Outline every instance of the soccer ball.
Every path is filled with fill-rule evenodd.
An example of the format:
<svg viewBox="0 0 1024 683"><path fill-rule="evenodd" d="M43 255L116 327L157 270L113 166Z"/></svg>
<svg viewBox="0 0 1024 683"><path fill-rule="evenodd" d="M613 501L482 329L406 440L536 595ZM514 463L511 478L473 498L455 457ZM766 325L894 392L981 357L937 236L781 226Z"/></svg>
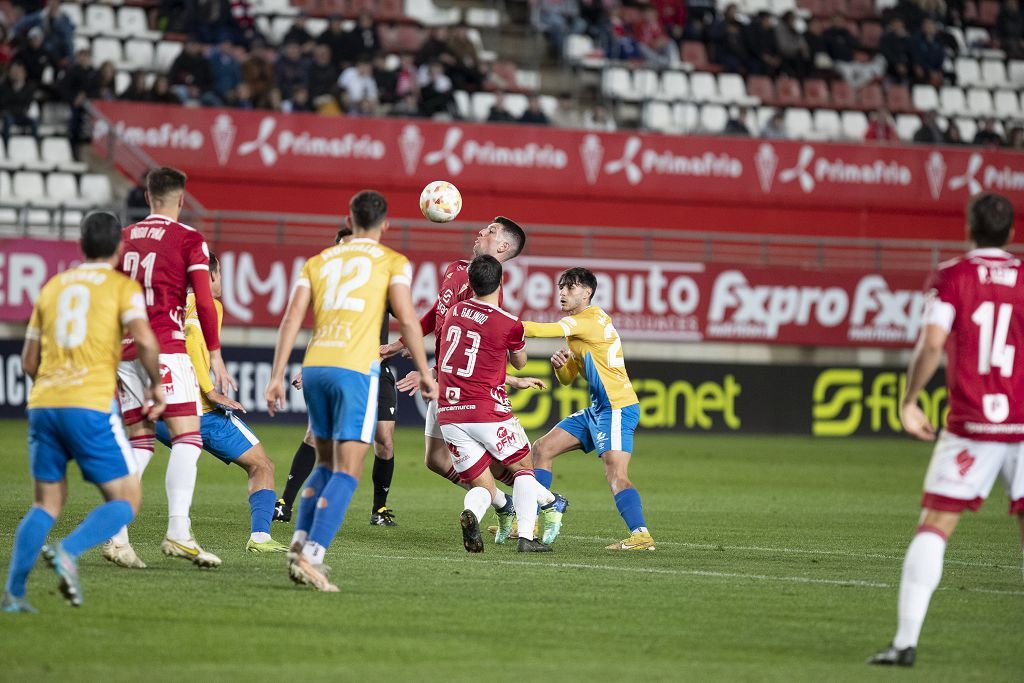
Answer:
<svg viewBox="0 0 1024 683"><path fill-rule="evenodd" d="M423 216L432 222L443 223L450 222L456 218L462 207L462 200L460 192L452 183L445 181L433 181L424 188L420 196L420 209Z"/></svg>

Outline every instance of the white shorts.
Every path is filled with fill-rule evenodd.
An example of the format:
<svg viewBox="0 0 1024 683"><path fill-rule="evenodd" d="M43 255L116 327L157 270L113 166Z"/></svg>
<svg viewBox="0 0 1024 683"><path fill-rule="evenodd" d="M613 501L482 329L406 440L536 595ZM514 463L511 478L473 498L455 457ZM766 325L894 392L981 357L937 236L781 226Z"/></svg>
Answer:
<svg viewBox="0 0 1024 683"><path fill-rule="evenodd" d="M530 453L530 443L525 432L517 418L513 417L501 422L447 424L439 426L449 450L453 466L464 482L469 482L479 477L492 462L511 464L518 462Z"/></svg>
<svg viewBox="0 0 1024 683"><path fill-rule="evenodd" d="M943 431L936 444L925 478L922 507L949 512L962 512L967 509L977 510L990 492L997 477L1001 475L1010 500L1010 512L1024 512L1024 443L1009 443L973 440Z"/></svg>
<svg viewBox="0 0 1024 683"><path fill-rule="evenodd" d="M437 400L426 401L426 410L424 436L435 438L441 440L444 438L438 420Z"/></svg>
<svg viewBox="0 0 1024 683"><path fill-rule="evenodd" d="M167 406L162 418L177 417L200 416L202 412L199 387L194 368L188 355L184 353L170 354L160 353L159 357L160 373ZM144 390L149 384L149 379L139 359L128 361L120 361L118 368L118 397L124 422L129 425L142 421L142 407Z"/></svg>

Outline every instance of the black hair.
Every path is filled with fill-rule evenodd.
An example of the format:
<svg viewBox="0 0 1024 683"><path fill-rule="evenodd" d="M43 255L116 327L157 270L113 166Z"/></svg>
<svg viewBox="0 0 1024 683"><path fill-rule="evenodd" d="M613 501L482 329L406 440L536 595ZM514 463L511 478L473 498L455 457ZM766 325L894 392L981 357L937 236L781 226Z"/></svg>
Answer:
<svg viewBox="0 0 1024 683"><path fill-rule="evenodd" d="M146 184L151 203L156 204L161 202L174 192L184 191L187 177L184 173L176 169L168 167L159 167L149 171L146 177Z"/></svg>
<svg viewBox="0 0 1024 683"><path fill-rule="evenodd" d="M364 190L353 196L350 202L350 213L354 228L366 230L375 229L386 218L388 206L385 197L374 190Z"/></svg>
<svg viewBox="0 0 1024 683"><path fill-rule="evenodd" d="M93 212L86 216L81 225L81 232L80 245L84 256L88 259L97 259L108 258L116 254L122 238L122 228L118 219L112 214L108 212Z"/></svg>
<svg viewBox="0 0 1024 683"><path fill-rule="evenodd" d="M220 268L219 264L219 260L215 253L211 252L209 256L209 271L212 273L219 273Z"/></svg>
<svg viewBox="0 0 1024 683"><path fill-rule="evenodd" d="M525 247L526 241L526 236L524 231L517 223L506 217L502 216L496 216L492 222L502 225L502 233L512 246L512 252L505 260L510 260L520 254Z"/></svg>
<svg viewBox="0 0 1024 683"><path fill-rule="evenodd" d="M576 285L588 288L592 291L588 300L592 300L597 288L597 280L595 276L589 269L578 267L566 270L560 276L557 284L559 288Z"/></svg>
<svg viewBox="0 0 1024 683"><path fill-rule="evenodd" d="M481 255L475 257L471 262L468 269L469 284L477 296L486 296L497 290L501 283L502 277L502 267L500 262L491 255Z"/></svg>
<svg viewBox="0 0 1024 683"><path fill-rule="evenodd" d="M1013 228L1014 214L1012 205L1006 197L993 193L985 193L973 197L969 202L967 208L967 221L971 238L978 247L1001 247L1005 245Z"/></svg>
<svg viewBox="0 0 1024 683"><path fill-rule="evenodd" d="M339 244L347 237L351 236L353 232L350 228L346 227L341 227L337 232L335 238L335 245Z"/></svg>

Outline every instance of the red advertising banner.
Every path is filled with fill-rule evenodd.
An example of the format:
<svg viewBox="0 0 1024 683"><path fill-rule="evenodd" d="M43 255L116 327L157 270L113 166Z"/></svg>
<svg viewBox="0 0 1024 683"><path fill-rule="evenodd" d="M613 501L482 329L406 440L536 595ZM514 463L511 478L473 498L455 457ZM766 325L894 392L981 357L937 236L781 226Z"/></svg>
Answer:
<svg viewBox="0 0 1024 683"><path fill-rule="evenodd" d="M732 267L714 264L611 260L589 260L585 265L595 272L599 285L593 302L608 311L623 338L688 342L707 341L772 343L825 346L907 346L916 339L923 303L922 274L882 275L870 272L835 272L774 268ZM308 252L291 247L276 248L271 252L246 245L220 245L225 325L277 327ZM0 320L24 322L43 282L78 254L74 243L24 240L0 242L3 280ZM568 259L524 256L505 264L504 302L507 309L528 320L547 321L560 319L556 281L560 272L574 264ZM421 250L407 253L415 265L412 292L416 308L422 312L432 305L449 258Z"/></svg>
<svg viewBox="0 0 1024 683"><path fill-rule="evenodd" d="M990 190L1007 194L1017 203L1024 201L1024 155L971 148L861 145L625 133L597 133L532 126L485 125L396 119L374 119L98 102L94 105L110 121L97 124L94 143L103 147L112 130L160 162L185 169L193 179L192 189L209 208L337 213L347 199L339 188L373 187L410 194L438 177L454 181L465 195L467 211L485 214L503 202L534 223L663 227L723 227L741 231L766 229L818 234L825 228L841 235L866 234L893 237L892 226L906 226L904 236L960 239L964 202L973 193ZM408 217L417 205L403 193L394 215ZM815 216L810 226L796 219L800 211ZM339 187L338 195L323 189Z"/></svg>

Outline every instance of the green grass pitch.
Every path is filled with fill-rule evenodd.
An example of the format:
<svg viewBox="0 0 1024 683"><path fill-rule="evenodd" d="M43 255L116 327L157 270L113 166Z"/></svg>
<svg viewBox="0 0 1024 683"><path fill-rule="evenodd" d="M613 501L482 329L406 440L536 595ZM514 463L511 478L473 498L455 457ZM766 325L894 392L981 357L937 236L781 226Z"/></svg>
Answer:
<svg viewBox="0 0 1024 683"><path fill-rule="evenodd" d="M165 524L164 451L158 453L144 480L145 503L132 537L149 570L133 572L108 565L94 549L80 560L86 604L75 611L60 601L51 572L40 563L29 581L29 596L39 615L0 615L0 680L314 680L357 681L892 680L1021 681L1024 664L1024 590L1017 526L1005 513L1005 498L999 485L980 514L967 516L950 544L943 582L932 603L914 671L879 671L862 662L893 635L901 559L916 522L918 495L930 447L908 441L639 434L632 472L659 550L651 554L605 552L604 545L626 536L596 459L576 453L558 460L554 487L571 499L571 508L554 554L528 557L490 543L480 557L464 553L458 528L461 492L422 466L422 437L414 430L400 430L391 503L398 511L398 529L369 527L370 466L328 559L341 594L319 594L289 583L282 556L247 556L248 510L243 472L203 456L192 522L199 541L225 560L220 570L201 570L158 553ZM14 528L30 502L23 422L0 422L0 561L6 571ZM284 480L301 427L257 427ZM70 502L54 533L63 536L99 498L72 467ZM287 542L292 526L274 523L273 536Z"/></svg>

